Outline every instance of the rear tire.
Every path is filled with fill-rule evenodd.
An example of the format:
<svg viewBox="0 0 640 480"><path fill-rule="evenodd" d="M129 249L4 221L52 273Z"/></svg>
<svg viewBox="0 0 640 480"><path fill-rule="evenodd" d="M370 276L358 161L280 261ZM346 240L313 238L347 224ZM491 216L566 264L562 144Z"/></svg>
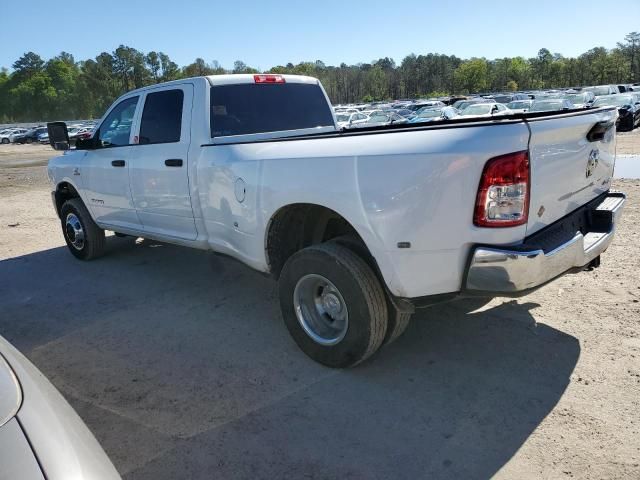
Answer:
<svg viewBox="0 0 640 480"><path fill-rule="evenodd" d="M305 354L317 362L333 368L343 368L355 366L375 353L382 344L386 335L388 314L384 291L375 274L362 258L344 246L332 242L312 246L297 252L288 259L281 272L279 283L280 304L285 324L294 340Z"/></svg>
<svg viewBox="0 0 640 480"><path fill-rule="evenodd" d="M388 318L388 326L383 345L391 343L401 336L406 330L410 322L412 315L411 313L400 312L386 294L385 296L387 304ZM333 239L330 242L344 246L355 253L362 258L368 258L368 252L365 246L352 235L344 235ZM370 267L373 262L368 262Z"/></svg>
<svg viewBox="0 0 640 480"><path fill-rule="evenodd" d="M2 138L2 144L9 144L10 142L11 141L7 138Z"/></svg>
<svg viewBox="0 0 640 480"><path fill-rule="evenodd" d="M61 224L65 240L70 251L76 258L83 260L91 260L99 257L104 253L105 241L105 232L97 226L80 198L73 198L65 202L60 211Z"/></svg>
<svg viewBox="0 0 640 480"><path fill-rule="evenodd" d="M388 326L385 338L383 343L384 345L392 343L402 335L406 330L412 318L412 313L400 312L390 300L387 301L388 311Z"/></svg>

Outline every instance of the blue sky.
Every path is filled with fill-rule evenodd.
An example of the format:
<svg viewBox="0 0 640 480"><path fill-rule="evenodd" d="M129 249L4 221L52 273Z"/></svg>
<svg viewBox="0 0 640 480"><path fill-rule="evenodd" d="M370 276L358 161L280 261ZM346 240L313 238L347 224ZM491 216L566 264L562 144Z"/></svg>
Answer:
<svg viewBox="0 0 640 480"><path fill-rule="evenodd" d="M492 59L507 56L534 56L541 47L569 56L575 56L595 46L613 47L631 30L640 30L640 0L612 3L587 0L567 0L523 2L501 1L359 0L280 0L276 1L158 0L59 2L32 0L23 7L11 7L13 13L0 19L0 67L9 67L25 51L34 51L47 59L63 50L72 53L77 60L91 58L103 51L112 51L121 43L145 52L152 50L163 51L182 67L200 56L207 61L217 60L228 69L239 59L256 68L267 69L275 65L320 60L329 65L364 63L387 55L399 63L406 54L435 53L454 54L463 58L482 56ZM62 6L63 14L53 14L54 4Z"/></svg>

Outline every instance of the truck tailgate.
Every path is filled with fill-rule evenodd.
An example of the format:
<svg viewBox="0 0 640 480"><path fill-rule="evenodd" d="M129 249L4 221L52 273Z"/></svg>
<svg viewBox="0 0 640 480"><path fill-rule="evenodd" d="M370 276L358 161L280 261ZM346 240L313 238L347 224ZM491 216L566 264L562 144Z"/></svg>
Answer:
<svg viewBox="0 0 640 480"><path fill-rule="evenodd" d="M529 216L526 235L530 235L570 213L602 193L609 190L615 162L615 128L609 128L600 140L589 141L586 136L596 124L615 122L616 109L588 111L552 117L533 118L527 120L531 133L529 146L531 177L531 190Z"/></svg>

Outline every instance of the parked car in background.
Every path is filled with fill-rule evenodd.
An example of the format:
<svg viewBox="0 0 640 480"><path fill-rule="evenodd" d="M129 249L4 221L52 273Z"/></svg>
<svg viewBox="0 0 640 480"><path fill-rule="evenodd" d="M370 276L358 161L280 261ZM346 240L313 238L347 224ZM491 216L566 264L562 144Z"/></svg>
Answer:
<svg viewBox="0 0 640 480"><path fill-rule="evenodd" d="M359 112L357 113L336 113L336 119L338 127L345 128L356 126L367 121L369 117L365 114Z"/></svg>
<svg viewBox="0 0 640 480"><path fill-rule="evenodd" d="M506 104L516 100L524 100L529 99L529 95L522 93L515 93L513 94L494 94L486 96L488 100L500 103Z"/></svg>
<svg viewBox="0 0 640 480"><path fill-rule="evenodd" d="M535 100L530 107L529 112L547 112L565 110L570 110L576 108L568 99L564 98L544 98L540 100Z"/></svg>
<svg viewBox="0 0 640 480"><path fill-rule="evenodd" d="M395 124L400 124L407 123L408 120L394 112L390 112L380 111L382 112L377 112L370 115L367 121L356 126L361 127L366 127L381 126Z"/></svg>
<svg viewBox="0 0 640 480"><path fill-rule="evenodd" d="M410 119L414 116L416 112L410 109L406 108L402 108L400 109L396 109L395 112L396 113L401 116L405 118Z"/></svg>
<svg viewBox="0 0 640 480"><path fill-rule="evenodd" d="M77 414L49 381L26 358L4 339L0 336L0 479L24 480L45 479L52 480L119 480L120 476L95 438Z"/></svg>
<svg viewBox="0 0 640 480"><path fill-rule="evenodd" d="M48 132L45 132L38 135L38 142L42 144L49 144L49 137Z"/></svg>
<svg viewBox="0 0 640 480"><path fill-rule="evenodd" d="M459 116L458 111L454 107L448 106L447 107L437 108L428 108L422 109L416 113L414 117L409 120L409 123L424 123L443 120L449 120L455 118Z"/></svg>
<svg viewBox="0 0 640 480"><path fill-rule="evenodd" d="M9 143L14 143L16 138L17 137L27 133L28 129L22 128L15 128L8 134L7 139L8 137ZM8 143L4 141L4 136L2 142L3 143Z"/></svg>
<svg viewBox="0 0 640 480"><path fill-rule="evenodd" d="M37 127L32 129L31 129L26 132L22 134L16 135L14 137L14 143L24 144L25 143L29 144L38 141L38 136L43 133L47 132L47 127Z"/></svg>
<svg viewBox="0 0 640 480"><path fill-rule="evenodd" d="M480 97L477 97L464 100L460 100L453 103L452 106L458 110L461 111L470 105L481 103L492 103L492 100L487 99Z"/></svg>
<svg viewBox="0 0 640 480"><path fill-rule="evenodd" d="M522 113L527 112L530 108L533 101L527 97L528 98L524 99L514 100L506 104L506 107L510 109L512 113Z"/></svg>
<svg viewBox="0 0 640 480"><path fill-rule="evenodd" d="M0 132L0 143L4 144L8 144L11 142L10 137L15 129L5 129L1 131Z"/></svg>
<svg viewBox="0 0 640 480"><path fill-rule="evenodd" d="M602 96L616 94L620 93L617 86L609 85L602 85L598 86L589 86L582 89L584 91L588 91L592 92L596 96Z"/></svg>
<svg viewBox="0 0 640 480"><path fill-rule="evenodd" d="M589 90L577 92L567 92L560 98L564 98L568 100L573 104L574 108L586 108L591 107L595 100L595 96L594 92Z"/></svg>
<svg viewBox="0 0 640 480"><path fill-rule="evenodd" d="M472 104L460 111L459 115L465 117L488 117L505 115L512 114L511 110L501 103L493 102Z"/></svg>
<svg viewBox="0 0 640 480"><path fill-rule="evenodd" d="M631 131L640 124L640 103L637 102L633 95L629 94L618 94L616 95L604 96L597 98L593 105L594 108L604 106L616 106L618 109L618 118L616 122L616 128L619 130L624 130Z"/></svg>
<svg viewBox="0 0 640 480"><path fill-rule="evenodd" d="M437 100L418 100L412 105L405 107L408 109L415 111L425 108L429 107L430 108L444 107L445 105L443 101Z"/></svg>

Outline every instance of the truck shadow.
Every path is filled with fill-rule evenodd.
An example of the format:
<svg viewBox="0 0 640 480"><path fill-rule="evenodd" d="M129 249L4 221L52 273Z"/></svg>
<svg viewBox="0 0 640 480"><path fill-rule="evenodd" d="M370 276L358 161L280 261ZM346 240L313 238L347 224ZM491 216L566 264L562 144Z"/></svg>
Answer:
<svg viewBox="0 0 640 480"><path fill-rule="evenodd" d="M557 404L566 388L581 351L577 339L535 320L536 304L508 301L477 312L463 302L440 305L418 313L405 335L361 366L347 371L328 370L308 360L290 339L280 319L274 282L231 260L200 252L146 241L138 244L129 239L109 238L110 255L88 264L74 260L63 246L0 262L0 333L22 350L73 403L125 478L468 478L489 478L505 465Z"/></svg>

